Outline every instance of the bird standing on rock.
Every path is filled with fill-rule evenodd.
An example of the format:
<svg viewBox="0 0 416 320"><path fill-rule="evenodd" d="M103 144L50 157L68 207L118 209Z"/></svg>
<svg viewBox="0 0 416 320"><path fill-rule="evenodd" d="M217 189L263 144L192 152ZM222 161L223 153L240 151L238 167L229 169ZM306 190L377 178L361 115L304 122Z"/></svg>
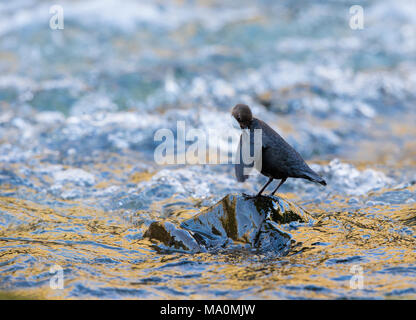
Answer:
<svg viewBox="0 0 416 320"><path fill-rule="evenodd" d="M267 182L261 189L256 196L260 196L266 187L275 179L282 179L271 195L274 195L280 186L289 178L300 178L307 179L311 181L326 185L326 181L311 169L305 162L299 153L292 147L275 131L262 120L254 118L249 107L244 104L237 104L232 110L232 115L238 122L241 129L248 129L251 137L255 129L261 129L261 173L269 178ZM244 169L251 166L244 163L241 158L243 135L241 135L238 153L240 161L235 164L235 169L237 180L243 182L249 177L244 174ZM251 145L254 142L250 140Z"/></svg>

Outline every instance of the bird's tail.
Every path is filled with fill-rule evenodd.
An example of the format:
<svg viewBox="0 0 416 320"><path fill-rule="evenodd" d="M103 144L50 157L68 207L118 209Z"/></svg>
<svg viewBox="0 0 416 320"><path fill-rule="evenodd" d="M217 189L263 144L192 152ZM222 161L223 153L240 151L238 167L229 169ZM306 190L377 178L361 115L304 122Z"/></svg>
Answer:
<svg viewBox="0 0 416 320"><path fill-rule="evenodd" d="M326 181L320 176L316 173L311 170L311 172L306 172L305 174L305 178L313 182L315 182L325 186L327 185Z"/></svg>
<svg viewBox="0 0 416 320"><path fill-rule="evenodd" d="M322 177L320 181L316 181L322 185L326 186L328 184L326 182Z"/></svg>

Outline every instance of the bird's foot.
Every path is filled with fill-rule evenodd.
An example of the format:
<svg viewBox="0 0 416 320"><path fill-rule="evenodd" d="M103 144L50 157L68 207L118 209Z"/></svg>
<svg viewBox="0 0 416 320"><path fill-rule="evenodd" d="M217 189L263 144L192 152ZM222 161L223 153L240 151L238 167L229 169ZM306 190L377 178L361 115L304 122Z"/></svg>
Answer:
<svg viewBox="0 0 416 320"><path fill-rule="evenodd" d="M251 199L258 198L260 196L262 196L258 194L254 195L249 195L245 193L242 193L243 196L247 199Z"/></svg>
<svg viewBox="0 0 416 320"><path fill-rule="evenodd" d="M249 195L245 193L242 193L242 194L245 198L252 199L263 197L269 197L269 195L265 195L260 193L258 193L254 195Z"/></svg>

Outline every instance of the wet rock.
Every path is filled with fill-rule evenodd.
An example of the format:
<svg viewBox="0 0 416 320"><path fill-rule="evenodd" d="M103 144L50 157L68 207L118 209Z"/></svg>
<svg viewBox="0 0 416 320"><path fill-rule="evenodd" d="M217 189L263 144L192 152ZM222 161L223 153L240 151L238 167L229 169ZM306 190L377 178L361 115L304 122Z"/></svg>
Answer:
<svg viewBox="0 0 416 320"><path fill-rule="evenodd" d="M166 246L171 249L183 250L193 252L197 252L206 251L202 248L201 248L197 242L188 231L175 227L176 226L169 222L153 222L149 227L147 231L144 233L144 237L159 241Z"/></svg>
<svg viewBox="0 0 416 320"><path fill-rule="evenodd" d="M179 228L168 222L155 222L151 224L144 236L159 241L170 248L192 251L205 251L205 249L234 248L240 246L274 252L283 255L289 250L291 242L291 235L281 230L279 225L295 221L308 223L311 219L309 214L299 207L284 199L272 196L264 196L256 198L238 194L229 194L217 203L201 212L194 217L183 222Z"/></svg>

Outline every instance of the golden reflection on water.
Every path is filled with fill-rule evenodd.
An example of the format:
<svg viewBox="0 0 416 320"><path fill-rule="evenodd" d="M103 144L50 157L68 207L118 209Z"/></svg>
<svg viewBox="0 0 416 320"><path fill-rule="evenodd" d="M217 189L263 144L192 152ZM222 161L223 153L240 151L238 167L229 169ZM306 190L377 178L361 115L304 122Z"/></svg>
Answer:
<svg viewBox="0 0 416 320"><path fill-rule="evenodd" d="M8 275L28 282L35 281L37 274L44 284L13 292L18 295L25 294L35 298L74 298L77 286L81 285L99 290L111 289L115 292L127 291L127 298L279 298L283 297L332 298L343 296L367 297L368 291L350 289L349 280L352 276L351 265L358 265L363 268L365 287L374 296L382 296L387 292L405 289L415 283L414 274L400 272L401 268L414 265L416 258L416 241L413 235L398 233L398 228L406 226L415 232L416 204L361 208L355 212L343 211L345 203L334 200L318 209L312 204L305 204L304 209L315 213L315 223L311 226L302 226L290 231L296 243L288 256L279 258L259 252L241 250L229 253L173 254L161 254L153 250L151 243L145 240L125 238L128 234L144 232L145 226L137 226L135 230L118 216L72 203L72 207L55 210L31 202L3 196L0 200L0 210L17 217L19 222L0 229L1 256L0 263L3 267L3 277ZM64 290L51 290L48 285L49 278L48 269L53 264L58 264L69 270ZM178 212L175 217L183 218L193 214ZM16 266L7 271L3 265ZM89 298L87 291L82 297ZM90 292L90 298L94 298L94 293ZM127 290L133 290L130 297Z"/></svg>

